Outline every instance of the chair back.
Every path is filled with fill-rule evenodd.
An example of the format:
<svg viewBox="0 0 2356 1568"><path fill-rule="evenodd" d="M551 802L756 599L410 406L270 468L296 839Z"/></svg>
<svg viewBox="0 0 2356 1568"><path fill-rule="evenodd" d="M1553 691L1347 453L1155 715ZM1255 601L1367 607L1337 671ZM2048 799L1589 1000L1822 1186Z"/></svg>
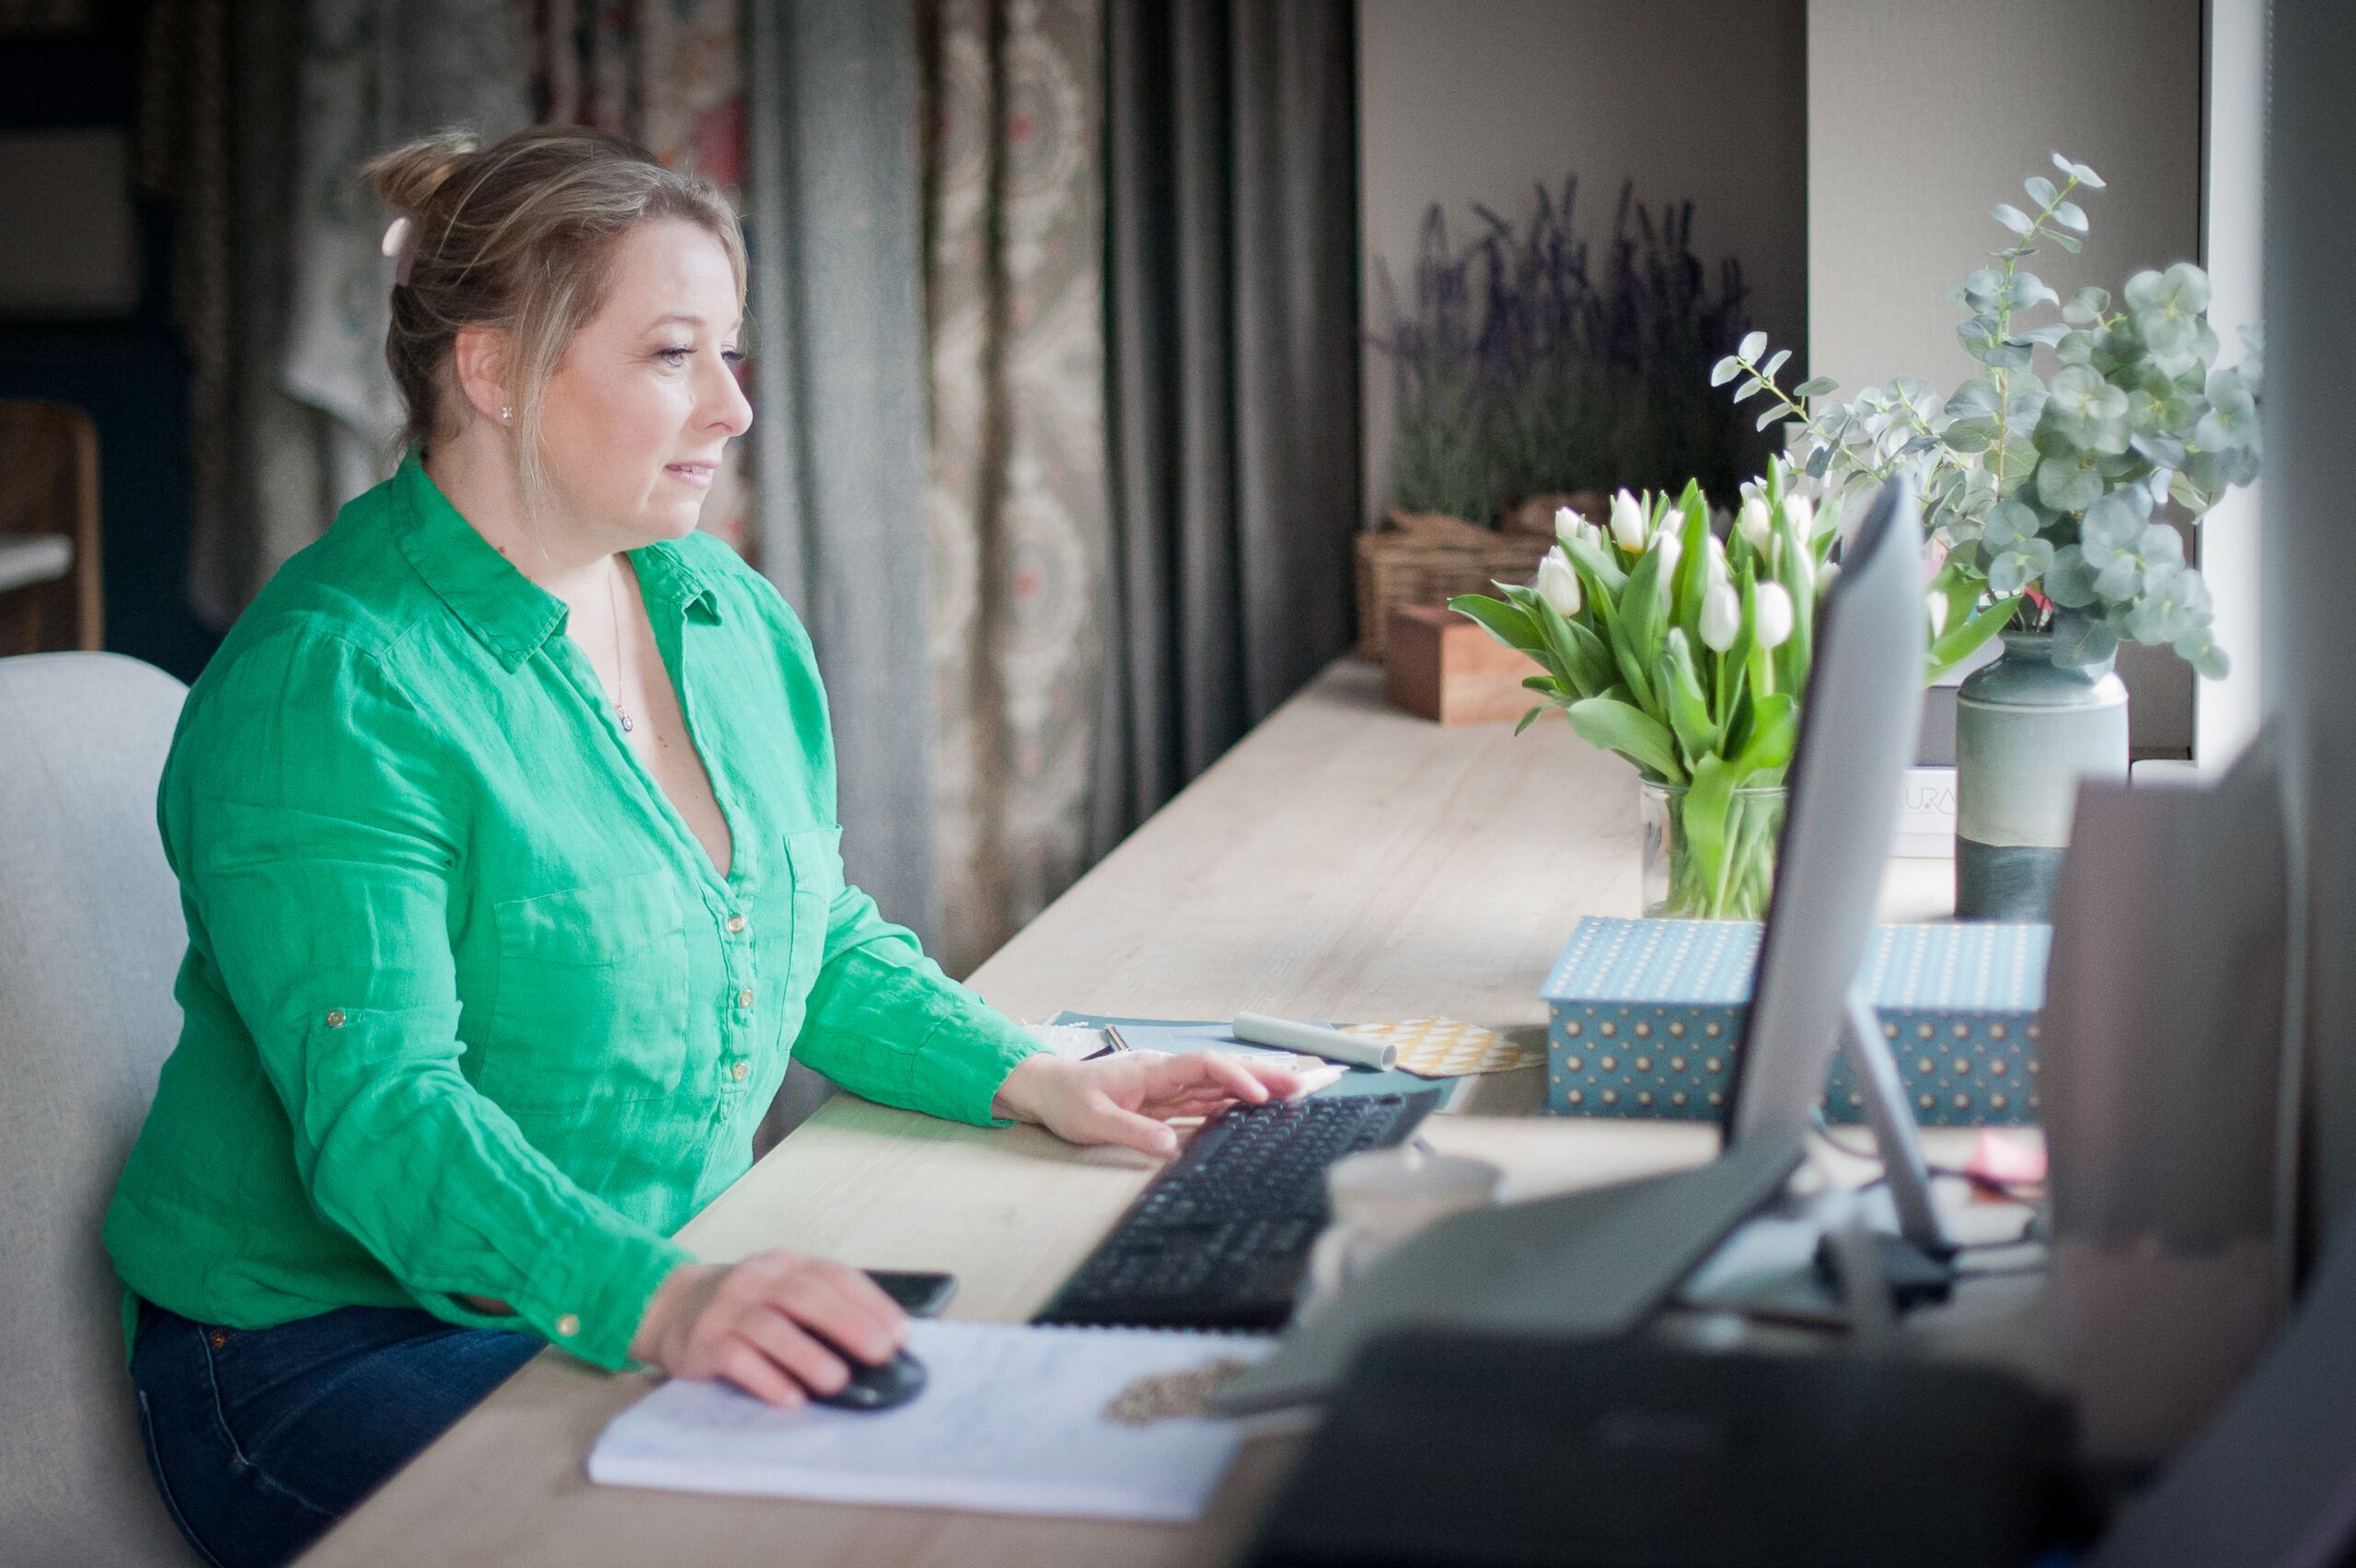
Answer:
<svg viewBox="0 0 2356 1568"><path fill-rule="evenodd" d="M192 1560L153 1488L134 1414L121 1326L121 1290L99 1241L103 1215L180 1026L172 984L187 939L176 882L163 857L154 812L159 777L186 691L171 676L131 659L100 653L64 652L0 659L0 1320L9 1339L0 1361L0 1564L188 1563Z"/></svg>
<svg viewBox="0 0 2356 1568"><path fill-rule="evenodd" d="M96 427L87 412L66 403L0 398L0 656L59 650L98 650L103 646L98 452Z"/></svg>

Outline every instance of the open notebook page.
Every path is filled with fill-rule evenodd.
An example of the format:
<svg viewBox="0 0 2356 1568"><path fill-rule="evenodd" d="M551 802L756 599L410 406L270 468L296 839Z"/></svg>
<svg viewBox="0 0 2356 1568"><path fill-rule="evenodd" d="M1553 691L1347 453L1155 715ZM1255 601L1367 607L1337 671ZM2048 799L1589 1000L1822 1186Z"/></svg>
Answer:
<svg viewBox="0 0 2356 1568"><path fill-rule="evenodd" d="M1159 1521L1187 1521L1199 1516L1239 1441L1231 1424L1195 1415L1136 1424L1108 1416L1107 1408L1143 1378L1265 1356L1272 1340L1182 1332L1036 1327L921 1320L912 1323L909 1350L929 1368L928 1388L907 1405L872 1414L814 1406L782 1412L723 1384L670 1381L614 1420L590 1452L590 1478L613 1484L824 1501Z"/></svg>

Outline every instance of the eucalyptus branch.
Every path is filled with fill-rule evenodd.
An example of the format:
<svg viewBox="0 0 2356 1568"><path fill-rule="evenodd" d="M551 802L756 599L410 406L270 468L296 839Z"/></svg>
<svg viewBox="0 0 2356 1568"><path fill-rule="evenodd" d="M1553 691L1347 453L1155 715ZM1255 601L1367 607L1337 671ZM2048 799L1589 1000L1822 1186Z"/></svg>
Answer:
<svg viewBox="0 0 2356 1568"><path fill-rule="evenodd" d="M1943 622L1928 660L1934 671L1967 657L2031 602L2057 637L2057 658L2088 664L2109 659L2121 638L2170 646L2208 674L2223 673L2207 587L2157 508L2175 502L2197 518L2232 485L2251 483L2259 471L2260 344L2246 330L2250 355L2233 368L2217 366L2217 337L2207 319L2209 280L2190 262L2131 277L2120 309L2103 288L2081 287L2068 303L2022 264L2046 242L2075 255L2089 224L2074 195L2105 188L2096 171L2054 153L2062 184L2038 175L2023 181L2032 210L2000 202L1989 211L2014 239L1965 278L1951 298L1969 313L1957 328L1962 347L1986 368L1943 398L1928 382L1901 375L1840 402L1833 381L1819 376L1784 392L1776 376L1789 352L1768 356L1765 334L1753 333L1712 369L1714 386L1742 378L1736 402L1766 392L1773 401L1760 425L1785 416L1801 421L1806 472L1834 513L1859 489L1908 470L1921 486L1926 523L1945 556L1932 587ZM2024 327L2023 316L2042 304L2059 306L2060 322ZM2040 349L2058 362L2048 381L2033 364Z"/></svg>

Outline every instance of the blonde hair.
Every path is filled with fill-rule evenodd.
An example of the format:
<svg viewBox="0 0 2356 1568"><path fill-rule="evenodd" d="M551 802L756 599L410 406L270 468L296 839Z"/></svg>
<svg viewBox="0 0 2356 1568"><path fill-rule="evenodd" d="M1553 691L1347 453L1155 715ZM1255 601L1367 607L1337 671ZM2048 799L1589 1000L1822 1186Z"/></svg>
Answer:
<svg viewBox="0 0 2356 1568"><path fill-rule="evenodd" d="M460 329L484 326L507 334L506 378L515 414L512 426L527 504L536 507L549 491L540 438L543 392L576 335L602 308L618 240L641 223L683 219L711 234L726 250L742 306L747 264L738 216L723 194L708 179L665 167L642 149L611 134L573 127L540 127L515 133L486 149L470 132L446 131L381 155L363 168L382 201L407 213L414 225L407 280L394 287L386 356L407 411L406 441L426 449L458 430L454 405L462 398L452 357Z"/></svg>

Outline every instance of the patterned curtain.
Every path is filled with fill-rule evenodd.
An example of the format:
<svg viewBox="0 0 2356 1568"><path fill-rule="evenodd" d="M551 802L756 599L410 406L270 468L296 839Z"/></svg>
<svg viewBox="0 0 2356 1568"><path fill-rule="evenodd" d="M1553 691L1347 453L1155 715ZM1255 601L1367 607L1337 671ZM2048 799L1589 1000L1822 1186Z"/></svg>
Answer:
<svg viewBox="0 0 2356 1568"><path fill-rule="evenodd" d="M1098 0L930 0L919 8L919 36L928 56L927 306L932 403L932 461L928 500L939 862L944 907L940 958L953 974L966 974L1076 878L1085 865L1109 525L1104 455L1102 196L1102 15Z"/></svg>

